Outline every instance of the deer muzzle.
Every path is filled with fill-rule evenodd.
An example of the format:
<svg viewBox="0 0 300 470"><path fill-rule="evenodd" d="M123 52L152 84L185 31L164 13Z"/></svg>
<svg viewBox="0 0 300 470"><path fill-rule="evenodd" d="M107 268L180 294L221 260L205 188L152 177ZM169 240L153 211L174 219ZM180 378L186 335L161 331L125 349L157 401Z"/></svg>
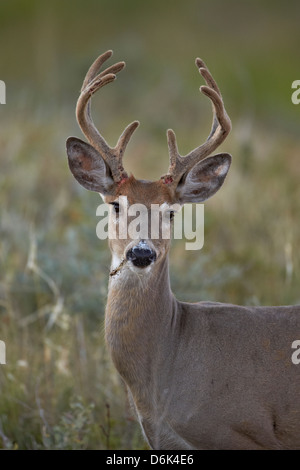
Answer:
<svg viewBox="0 0 300 470"><path fill-rule="evenodd" d="M149 266L150 264L156 260L156 252L143 240L141 240L138 244L129 249L126 255L126 260L131 261L134 266L142 268Z"/></svg>

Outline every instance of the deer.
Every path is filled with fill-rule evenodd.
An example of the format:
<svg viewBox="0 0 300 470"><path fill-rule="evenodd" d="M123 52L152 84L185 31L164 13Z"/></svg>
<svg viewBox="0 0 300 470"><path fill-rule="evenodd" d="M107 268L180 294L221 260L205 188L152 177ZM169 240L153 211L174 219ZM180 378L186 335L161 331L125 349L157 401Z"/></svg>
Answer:
<svg viewBox="0 0 300 470"><path fill-rule="evenodd" d="M149 230L146 237L126 238L108 237L112 259L105 316L105 338L113 363L124 382L137 419L150 449L159 450L223 450L300 449L300 367L291 361L293 341L300 339L300 306L242 306L202 300L196 304L177 300L171 289L169 274L169 251L172 237L153 239ZM175 132L170 129L166 132L170 163L168 171L158 181L139 180L126 172L123 166L123 156L128 143L140 122L135 121L128 125L119 138L115 147L110 147L95 126L91 114L91 97L101 88L115 80L125 63L119 62L101 71L101 66L112 56L112 51L107 51L96 59L86 74L76 106L77 121L88 142L72 137L67 138L67 151L69 167L76 180L86 189L100 194L109 207L109 230L117 224L123 205L144 204L150 213L152 204L159 204L168 223L172 226L174 215L173 204L202 203L215 194L222 186L230 168L232 158L229 153L212 154L228 135L231 129L231 122L225 109L222 96L216 82L204 62L197 57L195 64L206 84L199 89L212 102L213 118L211 132L205 142L184 156L179 153Z"/></svg>

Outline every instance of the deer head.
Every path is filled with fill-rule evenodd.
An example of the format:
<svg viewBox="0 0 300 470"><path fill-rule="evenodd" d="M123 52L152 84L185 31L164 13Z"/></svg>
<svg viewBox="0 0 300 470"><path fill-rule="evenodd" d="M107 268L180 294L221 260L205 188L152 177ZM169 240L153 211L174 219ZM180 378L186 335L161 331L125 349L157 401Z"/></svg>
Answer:
<svg viewBox="0 0 300 470"><path fill-rule="evenodd" d="M116 74L124 68L125 62L119 62L98 73L105 61L111 57L113 51L108 51L96 59L88 71L83 83L76 109L77 121L89 143L74 137L67 138L67 151L70 170L79 183L86 189L100 193L111 209L110 227L119 223L119 215L136 203L142 204L147 208L149 220L151 220L151 205L160 205L163 223L171 225L175 207L177 208L186 203L197 203L205 201L218 191L225 179L231 163L231 157L227 152L208 157L224 140L230 131L231 123L225 110L221 94L216 83L202 60L196 58L196 65L207 84L200 87L201 92L210 98L213 106L213 122L210 134L205 142L185 156L179 155L174 130L167 130L167 137L170 161L168 172L157 181L139 180L127 174L123 166L123 157L128 143L139 122L135 121L126 127L115 147L110 147L96 128L92 120L90 98L99 89L116 79ZM141 272L149 272L153 266L158 265L167 256L170 240L160 237L153 239L149 230L143 238L110 239L109 243L113 258L111 275L115 275L126 262L131 269Z"/></svg>

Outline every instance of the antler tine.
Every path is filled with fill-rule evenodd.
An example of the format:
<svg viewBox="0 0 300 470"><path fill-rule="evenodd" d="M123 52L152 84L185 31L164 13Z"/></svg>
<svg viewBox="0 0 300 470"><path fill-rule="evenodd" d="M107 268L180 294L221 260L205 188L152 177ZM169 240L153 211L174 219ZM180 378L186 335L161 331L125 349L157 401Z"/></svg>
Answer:
<svg viewBox="0 0 300 470"><path fill-rule="evenodd" d="M113 55L113 51L112 50L108 50L97 58L92 64L88 70L82 85L81 91L83 91L86 86L97 76L104 62L105 62ZM103 72L107 72L107 68L106 70Z"/></svg>
<svg viewBox="0 0 300 470"><path fill-rule="evenodd" d="M205 64L201 59L197 58L195 62L200 72L207 84L200 87L200 91L205 95L209 97L212 103L213 109L213 121L211 131L205 143L196 148L185 156L181 156L178 151L176 140L176 136L173 130L168 129L167 134L170 162L168 173L161 178L165 184L177 184L183 175L193 167L197 163L209 155L225 140L231 129L231 122L225 109L221 93L216 83Z"/></svg>
<svg viewBox="0 0 300 470"><path fill-rule="evenodd" d="M116 79L116 74L122 70L125 66L125 62L119 62L109 67L100 73L99 70L105 61L109 59L112 55L112 51L110 49L96 59L89 69L83 82L81 93L78 99L76 109L76 115L78 123L82 131L91 144L100 154L106 162L111 171L114 181L118 183L128 177L123 167L122 159L127 145L134 131L138 127L139 122L135 121L125 128L118 141L116 147L110 147L106 141L97 129L93 121L91 114L91 96L104 86Z"/></svg>

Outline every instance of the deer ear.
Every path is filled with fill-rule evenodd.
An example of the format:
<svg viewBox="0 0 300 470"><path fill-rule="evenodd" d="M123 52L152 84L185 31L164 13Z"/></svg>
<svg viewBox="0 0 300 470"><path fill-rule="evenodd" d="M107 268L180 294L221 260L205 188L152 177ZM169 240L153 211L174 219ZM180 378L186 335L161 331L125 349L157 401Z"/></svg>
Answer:
<svg viewBox="0 0 300 470"><path fill-rule="evenodd" d="M231 161L231 154L223 153L206 158L195 165L185 176L183 182L178 185L176 192L178 202L182 204L187 203L198 203L203 202L215 194L219 190L223 183L230 167Z"/></svg>
<svg viewBox="0 0 300 470"><path fill-rule="evenodd" d="M95 149L89 144L75 137L69 137L66 143L68 157L69 167L73 175L80 184L85 188L92 191L98 192L104 195L112 195L115 191L115 184L110 173L110 171L107 165L97 150Z"/></svg>

